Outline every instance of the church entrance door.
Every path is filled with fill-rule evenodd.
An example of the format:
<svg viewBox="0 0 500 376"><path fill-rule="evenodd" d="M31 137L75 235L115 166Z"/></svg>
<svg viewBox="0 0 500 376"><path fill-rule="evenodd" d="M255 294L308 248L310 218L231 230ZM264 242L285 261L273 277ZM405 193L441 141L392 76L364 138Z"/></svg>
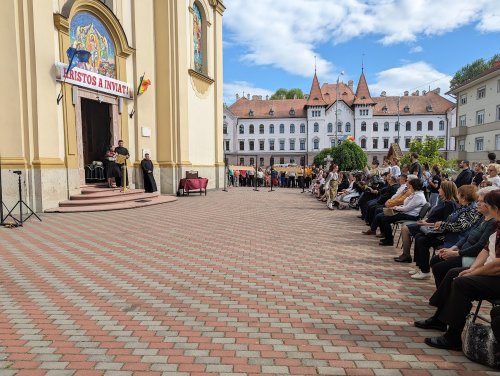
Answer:
<svg viewBox="0 0 500 376"><path fill-rule="evenodd" d="M84 167L90 164L94 161L102 161L108 146L113 144L112 121L111 105L108 103L102 103L99 101L85 98L81 98L82 141L82 147Z"/></svg>

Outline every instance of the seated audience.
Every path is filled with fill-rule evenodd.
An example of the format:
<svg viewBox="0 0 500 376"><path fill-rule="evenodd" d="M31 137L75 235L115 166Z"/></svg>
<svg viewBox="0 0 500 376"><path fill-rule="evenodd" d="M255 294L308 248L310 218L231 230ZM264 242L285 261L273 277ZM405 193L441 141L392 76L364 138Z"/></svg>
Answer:
<svg viewBox="0 0 500 376"><path fill-rule="evenodd" d="M401 236L403 247L402 254L399 256L394 258L394 261L401 262L411 263L412 259L410 251L413 237L420 232L421 226L427 226L432 225L436 222L445 220L452 213L458 208L458 191L455 184L449 181L444 181L439 188L439 197L440 199L438 205L431 209L426 219L413 223L403 225L401 229Z"/></svg>
<svg viewBox="0 0 500 376"><path fill-rule="evenodd" d="M470 230L477 222L482 220L482 215L477 209L477 194L476 187L472 185L462 185L458 190L459 203L461 208L452 213L445 221L439 221L435 223L432 231L425 233L417 233L415 237L414 256L417 268L410 272L412 279L426 279L431 277L429 259L430 261L430 248L438 249L443 247L447 248L457 243L460 238L466 236Z"/></svg>
<svg viewBox="0 0 500 376"><path fill-rule="evenodd" d="M431 259L430 264L437 288L449 270L456 267L469 267L486 244L490 236L496 229L496 220L492 212L488 210L484 203L484 196L491 191L497 189L496 187L487 187L479 190L477 202L478 211L483 215L483 220L478 222L470 231L467 236L461 239L452 247L439 249Z"/></svg>
<svg viewBox="0 0 500 376"><path fill-rule="evenodd" d="M483 176L483 181L480 186L493 186L500 187L500 175L499 177L500 169L500 164L490 164L487 169L488 175Z"/></svg>
<svg viewBox="0 0 500 376"><path fill-rule="evenodd" d="M493 190L485 195L484 204L497 220L497 230L489 238L488 245L481 251L472 265L468 268L461 267L452 269L448 272L436 291L430 299L430 305L437 307L435 314L429 319L417 321L413 324L417 327L425 329L437 329L445 332L443 336L426 338L425 343L430 346L443 349L461 350L461 336L467 316L472 308L472 302L485 299L490 300L500 299L500 228L498 224L500 219L500 190ZM498 333L498 319L495 315L495 328Z"/></svg>
<svg viewBox="0 0 500 376"><path fill-rule="evenodd" d="M484 171L485 173L485 166L481 163L476 163L474 170L475 174L472 183L473 184L479 187L483 181Z"/></svg>

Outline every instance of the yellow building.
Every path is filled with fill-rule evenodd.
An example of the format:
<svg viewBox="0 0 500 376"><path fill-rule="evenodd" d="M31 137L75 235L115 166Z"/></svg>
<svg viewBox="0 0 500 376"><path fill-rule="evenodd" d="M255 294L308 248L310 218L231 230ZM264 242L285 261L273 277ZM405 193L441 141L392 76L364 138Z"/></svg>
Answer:
<svg viewBox="0 0 500 376"><path fill-rule="evenodd" d="M0 31L5 56L0 63L3 74L3 89L0 94L2 114L0 146L3 198L9 208L18 200L17 177L12 170L21 170L23 197L36 212L55 206L79 190L86 182L86 166L97 160L102 160L108 145L115 145L122 138L130 153L129 174L132 186L142 187L142 176L138 167L145 153L149 152L154 162L156 180L163 194L175 193L179 179L189 170L198 170L200 176L209 178L209 188L217 188L223 185L222 119L223 115L222 74L222 16L224 9L223 0L2 0L0 7L3 16ZM73 51L89 51L88 62L81 61L68 72L68 55L78 57ZM143 94L137 95L140 77L144 75L153 84Z"/></svg>

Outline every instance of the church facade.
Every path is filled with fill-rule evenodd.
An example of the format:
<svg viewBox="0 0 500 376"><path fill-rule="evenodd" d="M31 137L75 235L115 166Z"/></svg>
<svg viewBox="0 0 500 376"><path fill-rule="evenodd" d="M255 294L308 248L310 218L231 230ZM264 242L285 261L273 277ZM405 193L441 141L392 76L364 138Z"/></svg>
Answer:
<svg viewBox="0 0 500 376"><path fill-rule="evenodd" d="M34 210L41 211L54 206L89 183L86 166L102 159L109 145L117 145L119 139L123 140L130 153L129 172L131 186L141 188L142 178L139 166L144 154L149 153L154 162L156 180L162 193L173 194L186 171L195 170L202 176L209 178L209 188L216 188L223 185L223 152L222 127L223 119L222 70L222 16L225 8L222 0L182 0L178 1L144 0L134 2L123 0L5 0L1 6L5 21L0 26L6 50L14 53L1 62L6 90L0 92L0 99L4 106L0 143L0 153L3 200L9 208L18 200L17 177L12 171L21 171L23 197ZM88 51L87 61L69 61L70 51ZM141 79L152 82L147 91L138 90Z"/></svg>
<svg viewBox="0 0 500 376"><path fill-rule="evenodd" d="M438 90L426 92L405 92L403 96L387 96L383 91L379 97L372 97L363 72L355 90L352 79L346 83L331 84L325 83L320 86L318 78L315 73L309 94L302 99L290 99L272 100L258 96L237 97L236 102L224 109L224 151L229 164L238 164L268 166L272 160L276 163L301 163L304 157L309 164L316 154L324 148L331 147L347 138L354 139L366 152L371 160L376 157L380 162L386 156L392 143L399 143L402 152L408 151L411 140L431 136L442 138L444 142L443 153L453 148L454 142L450 137L450 129L455 125L455 104L440 95Z"/></svg>

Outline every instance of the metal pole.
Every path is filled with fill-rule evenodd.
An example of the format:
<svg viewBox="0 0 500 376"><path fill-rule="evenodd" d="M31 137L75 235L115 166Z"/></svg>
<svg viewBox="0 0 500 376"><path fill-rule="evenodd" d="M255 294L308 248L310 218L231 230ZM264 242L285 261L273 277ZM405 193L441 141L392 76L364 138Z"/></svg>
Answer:
<svg viewBox="0 0 500 376"><path fill-rule="evenodd" d="M397 119L398 129L398 134L397 143L399 146L400 142L400 126L401 128L400 119L400 96L398 96L398 100L397 107L398 112L397 115L398 115Z"/></svg>
<svg viewBox="0 0 500 376"><path fill-rule="evenodd" d="M21 227L22 226L23 226L22 206L23 201L22 198L21 177L21 174L19 174L18 177L18 181L19 199L20 219L19 223Z"/></svg>
<svg viewBox="0 0 500 376"><path fill-rule="evenodd" d="M255 166L254 183L254 191L259 191L258 186L258 170L257 165L258 167L258 163L257 161L258 157L259 156L255 155Z"/></svg>

